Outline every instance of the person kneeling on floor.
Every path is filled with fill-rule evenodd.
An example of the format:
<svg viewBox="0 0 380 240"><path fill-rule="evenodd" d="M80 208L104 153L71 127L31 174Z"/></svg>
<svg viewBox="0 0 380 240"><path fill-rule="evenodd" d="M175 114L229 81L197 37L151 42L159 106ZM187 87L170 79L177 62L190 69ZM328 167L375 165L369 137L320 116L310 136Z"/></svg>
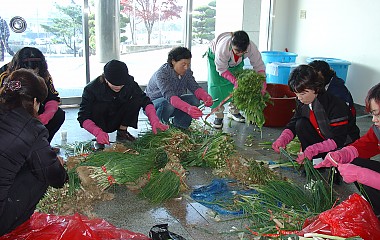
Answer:
<svg viewBox="0 0 380 240"><path fill-rule="evenodd" d="M14 71L6 78L0 91L0 163L0 236L10 232L17 227L28 220L33 214L37 204L43 197L46 191L49 186L56 188L63 187L68 180L67 172L63 166L64 162L53 150L50 145L48 140L49 134L48 130L38 118L38 109L48 95L48 89L43 78L40 77L31 70L23 69L19 69Z"/></svg>
<svg viewBox="0 0 380 240"><path fill-rule="evenodd" d="M149 97L145 94L134 80L133 76L129 75L128 69L125 63L117 60L110 60L104 67L104 73L86 85L83 92L82 100L78 114L78 120L81 126L96 137L95 149L103 149L105 144L110 144L109 135L107 134L117 130L117 135L116 140L120 142L130 141L134 141L135 137L128 132L128 126L137 129L138 116L141 108L145 111L151 125L153 133L157 133L157 129L164 131L170 127L162 124L157 117L155 109Z"/></svg>

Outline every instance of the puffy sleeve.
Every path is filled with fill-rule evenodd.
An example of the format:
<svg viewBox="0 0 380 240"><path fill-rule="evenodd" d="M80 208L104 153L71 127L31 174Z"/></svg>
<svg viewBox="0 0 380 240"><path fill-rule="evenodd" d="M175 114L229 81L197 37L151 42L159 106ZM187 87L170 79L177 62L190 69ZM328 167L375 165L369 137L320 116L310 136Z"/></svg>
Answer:
<svg viewBox="0 0 380 240"><path fill-rule="evenodd" d="M31 149L31 155L27 158L27 162L31 169L33 174L41 181L46 183L50 186L57 188L62 187L67 180L68 180L68 176L66 171L58 159L56 153L52 150L50 145L47 139L48 133L46 128L41 128L35 141Z"/></svg>

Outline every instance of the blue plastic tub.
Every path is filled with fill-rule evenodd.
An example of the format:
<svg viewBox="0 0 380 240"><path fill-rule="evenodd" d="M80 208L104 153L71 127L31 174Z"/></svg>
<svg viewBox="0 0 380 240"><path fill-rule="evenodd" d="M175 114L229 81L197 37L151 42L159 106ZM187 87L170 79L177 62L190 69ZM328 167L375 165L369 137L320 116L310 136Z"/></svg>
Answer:
<svg viewBox="0 0 380 240"><path fill-rule="evenodd" d="M346 81L348 70L349 65L351 65L351 62L345 60L333 58L315 57L310 57L306 59L306 62L309 63L315 60L322 60L327 62L330 66L335 71L337 76L345 81Z"/></svg>
<svg viewBox="0 0 380 240"><path fill-rule="evenodd" d="M268 63L266 66L266 72L267 76L266 81L267 83L278 84L282 84L286 85L288 84L288 80L290 73L298 64L297 64L293 62L288 63L276 62L271 62L273 63Z"/></svg>
<svg viewBox="0 0 380 240"><path fill-rule="evenodd" d="M261 54L264 64L267 65L268 63L277 62L286 63L291 62L295 62L298 55L296 53L277 51L262 51Z"/></svg>

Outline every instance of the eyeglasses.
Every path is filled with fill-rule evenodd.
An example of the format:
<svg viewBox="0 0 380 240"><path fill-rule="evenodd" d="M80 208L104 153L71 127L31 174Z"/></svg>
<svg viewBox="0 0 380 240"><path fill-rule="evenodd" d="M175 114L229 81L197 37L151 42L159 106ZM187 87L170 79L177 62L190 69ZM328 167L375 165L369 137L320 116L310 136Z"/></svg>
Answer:
<svg viewBox="0 0 380 240"><path fill-rule="evenodd" d="M375 118L380 119L380 111L377 111L379 112L375 114L373 110L372 112L371 110L370 115Z"/></svg>

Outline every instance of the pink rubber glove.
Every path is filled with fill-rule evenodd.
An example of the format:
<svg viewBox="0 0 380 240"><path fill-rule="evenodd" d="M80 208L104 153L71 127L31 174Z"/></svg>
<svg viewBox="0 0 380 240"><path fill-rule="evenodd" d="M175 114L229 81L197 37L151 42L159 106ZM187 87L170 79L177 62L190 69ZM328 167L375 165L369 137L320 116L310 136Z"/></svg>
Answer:
<svg viewBox="0 0 380 240"><path fill-rule="evenodd" d="M157 134L157 129L164 131L168 129L169 127L168 125L162 124L157 116L156 111L153 105L154 104L150 104L145 107L145 112L152 127L152 130L154 134Z"/></svg>
<svg viewBox="0 0 380 240"><path fill-rule="evenodd" d="M238 82L234 75L228 70L227 70L221 74L221 76L231 82L234 86L234 88L237 88L238 86Z"/></svg>
<svg viewBox="0 0 380 240"><path fill-rule="evenodd" d="M263 83L263 86L261 92L262 95L265 95L267 87L267 84L265 80Z"/></svg>
<svg viewBox="0 0 380 240"><path fill-rule="evenodd" d="M209 106L213 105L213 100L211 96L202 88L198 88L194 93L194 94L197 98L198 99L203 101L205 106L207 107L211 107Z"/></svg>
<svg viewBox="0 0 380 240"><path fill-rule="evenodd" d="M334 140L330 139L328 139L324 141L319 143L316 143L307 147L303 152L299 153L297 158L296 161L301 165L306 157L308 160L312 160L312 158L320 153L329 152L336 149L338 147L337 146Z"/></svg>
<svg viewBox="0 0 380 240"><path fill-rule="evenodd" d="M359 156L357 149L353 146L346 146L340 150L328 153L323 161L315 166L313 167L315 168L328 167L333 167L331 166L337 167L339 163L340 164L346 164L351 162L356 158Z"/></svg>
<svg viewBox="0 0 380 240"><path fill-rule="evenodd" d="M285 148L287 144L291 142L293 140L294 136L294 135L291 130L287 129L286 128L272 145L272 148L275 152L280 153L279 147L284 148Z"/></svg>
<svg viewBox="0 0 380 240"><path fill-rule="evenodd" d="M347 183L357 182L376 189L380 191L380 173L377 172L367 168L365 168L351 164L339 164L338 169L343 178L343 180Z"/></svg>
<svg viewBox="0 0 380 240"><path fill-rule="evenodd" d="M54 116L58 109L59 102L55 101L56 100L51 100L46 103L44 107L44 112L38 116L38 117L42 124L46 125Z"/></svg>
<svg viewBox="0 0 380 240"><path fill-rule="evenodd" d="M193 119L197 119L203 115L202 111L197 107L189 104L182 100L177 96L173 96L170 98L170 102L175 108L179 109L184 112L191 116Z"/></svg>
<svg viewBox="0 0 380 240"><path fill-rule="evenodd" d="M96 125L92 120L88 119L82 123L84 129L85 129L96 137L96 141L100 144L110 144L109 139L109 135L102 130L102 129L97 126Z"/></svg>

